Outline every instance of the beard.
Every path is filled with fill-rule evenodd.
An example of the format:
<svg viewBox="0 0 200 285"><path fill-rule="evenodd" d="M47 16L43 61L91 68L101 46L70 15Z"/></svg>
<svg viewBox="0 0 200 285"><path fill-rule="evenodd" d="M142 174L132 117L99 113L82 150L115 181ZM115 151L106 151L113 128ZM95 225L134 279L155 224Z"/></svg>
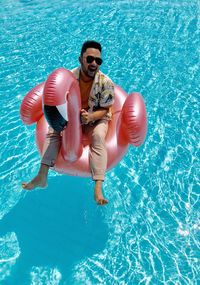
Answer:
<svg viewBox="0 0 200 285"><path fill-rule="evenodd" d="M92 66L88 66L88 68L87 69L83 67L82 66L82 71L83 71L85 75L91 78L94 78L98 70L97 68Z"/></svg>

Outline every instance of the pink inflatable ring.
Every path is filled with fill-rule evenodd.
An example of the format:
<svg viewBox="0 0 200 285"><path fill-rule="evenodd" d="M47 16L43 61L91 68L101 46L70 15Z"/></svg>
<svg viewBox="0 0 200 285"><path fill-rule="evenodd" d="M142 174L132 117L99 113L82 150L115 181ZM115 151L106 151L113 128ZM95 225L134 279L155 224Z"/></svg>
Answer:
<svg viewBox="0 0 200 285"><path fill-rule="evenodd" d="M81 102L79 86L77 81L74 76L70 71L63 68L58 68L50 74L46 82L40 84L33 88L25 97L22 102L20 110L20 114L23 122L28 125L37 122L36 133L36 139L39 152L41 153L48 129L48 125L43 112L45 106L57 107L63 115L64 121L66 120L66 126L62 132L62 144L60 152L55 163L54 169L58 172L76 176L91 176L89 165L89 142L88 138L82 135L80 119ZM140 146L144 141L147 130L147 121L145 105L142 96L138 93L127 94L119 87L115 85L115 101L112 108L113 115L112 119L109 123L109 127L106 139L106 144L108 156L107 169L114 167L122 158L125 154L129 144L136 146Z"/></svg>

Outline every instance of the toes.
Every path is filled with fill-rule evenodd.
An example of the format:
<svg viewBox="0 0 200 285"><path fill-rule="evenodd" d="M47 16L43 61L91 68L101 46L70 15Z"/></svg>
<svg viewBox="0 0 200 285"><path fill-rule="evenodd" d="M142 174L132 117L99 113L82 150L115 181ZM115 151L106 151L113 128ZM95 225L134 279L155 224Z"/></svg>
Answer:
<svg viewBox="0 0 200 285"><path fill-rule="evenodd" d="M97 204L103 206L101 205L105 205L108 204L108 200L104 199L99 199L97 202Z"/></svg>
<svg viewBox="0 0 200 285"><path fill-rule="evenodd" d="M32 188L30 184L28 183L22 183L22 188L27 190L31 190Z"/></svg>
<svg viewBox="0 0 200 285"><path fill-rule="evenodd" d="M22 183L22 187L25 188L27 187L27 183Z"/></svg>

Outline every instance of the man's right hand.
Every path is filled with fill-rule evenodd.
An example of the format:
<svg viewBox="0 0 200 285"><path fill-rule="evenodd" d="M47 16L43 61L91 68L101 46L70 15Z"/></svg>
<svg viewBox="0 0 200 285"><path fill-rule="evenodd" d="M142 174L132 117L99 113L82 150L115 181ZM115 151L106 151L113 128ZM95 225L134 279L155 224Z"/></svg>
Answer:
<svg viewBox="0 0 200 285"><path fill-rule="evenodd" d="M92 114L91 114L84 109L81 109L81 123L84 124L88 124L91 120L92 122Z"/></svg>

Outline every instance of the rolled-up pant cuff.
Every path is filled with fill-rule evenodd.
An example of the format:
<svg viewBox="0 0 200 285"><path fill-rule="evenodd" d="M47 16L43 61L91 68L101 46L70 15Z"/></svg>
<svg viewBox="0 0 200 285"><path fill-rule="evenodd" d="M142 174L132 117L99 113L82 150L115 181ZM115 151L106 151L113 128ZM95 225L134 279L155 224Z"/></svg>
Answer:
<svg viewBox="0 0 200 285"><path fill-rule="evenodd" d="M41 160L41 164L44 164L50 167L53 167L55 163L55 160L51 160L45 159L44 158Z"/></svg>
<svg viewBox="0 0 200 285"><path fill-rule="evenodd" d="M104 181L104 175L93 175L92 178L94 180L99 180Z"/></svg>

